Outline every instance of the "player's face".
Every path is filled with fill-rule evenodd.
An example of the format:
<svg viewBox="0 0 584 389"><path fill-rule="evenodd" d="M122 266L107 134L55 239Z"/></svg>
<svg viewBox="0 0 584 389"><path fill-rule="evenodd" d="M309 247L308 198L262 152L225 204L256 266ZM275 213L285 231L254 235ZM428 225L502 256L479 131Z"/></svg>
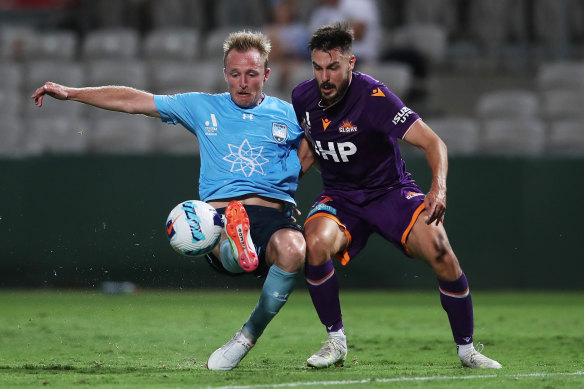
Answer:
<svg viewBox="0 0 584 389"><path fill-rule="evenodd" d="M340 49L335 49L330 51L314 50L312 52L313 71L318 84L323 104L329 106L341 100L347 90L350 83L355 62L355 58L353 55L343 54Z"/></svg>
<svg viewBox="0 0 584 389"><path fill-rule="evenodd" d="M258 105L261 101L263 90L263 84L268 79L270 68L264 68L264 60L257 49L252 49L246 52L240 52L235 50L231 50L226 57L225 62L224 75L228 85L228 88L231 98L235 104L243 108L248 108Z"/></svg>

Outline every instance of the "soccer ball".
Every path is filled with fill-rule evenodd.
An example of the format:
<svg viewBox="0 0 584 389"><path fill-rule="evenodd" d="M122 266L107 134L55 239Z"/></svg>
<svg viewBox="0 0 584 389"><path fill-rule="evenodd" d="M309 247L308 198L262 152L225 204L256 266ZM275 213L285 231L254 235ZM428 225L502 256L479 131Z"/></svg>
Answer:
<svg viewBox="0 0 584 389"><path fill-rule="evenodd" d="M207 254L216 246L220 239L223 228L223 222L220 214L211 206L203 201L195 200L189 200L179 204L169 213L166 223L166 230L172 248L180 254L187 256L201 256Z"/></svg>

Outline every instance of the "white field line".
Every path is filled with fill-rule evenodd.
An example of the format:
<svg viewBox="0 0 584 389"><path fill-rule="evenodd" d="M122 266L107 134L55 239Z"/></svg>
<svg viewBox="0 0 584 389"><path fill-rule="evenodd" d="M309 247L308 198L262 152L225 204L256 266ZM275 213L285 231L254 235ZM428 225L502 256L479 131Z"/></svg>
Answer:
<svg viewBox="0 0 584 389"><path fill-rule="evenodd" d="M276 384L246 385L235 385L215 387L209 387L209 389L249 389L272 388L277 388L298 387L319 385L326 386L357 384L386 383L399 382L422 381L436 381L459 380L487 379L494 378L524 378L535 377L542 378L558 376L579 376L584 375L584 371L579 371L570 373L540 373L520 374L498 375L494 374L488 375L454 376L438 376L416 377L379 378L375 379L350 380L328 381L295 382Z"/></svg>

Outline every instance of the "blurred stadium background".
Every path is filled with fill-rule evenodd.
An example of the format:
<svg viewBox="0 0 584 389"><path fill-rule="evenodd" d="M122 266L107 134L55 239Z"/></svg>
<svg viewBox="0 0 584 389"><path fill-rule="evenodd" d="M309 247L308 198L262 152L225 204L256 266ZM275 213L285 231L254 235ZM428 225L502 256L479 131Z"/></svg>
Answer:
<svg viewBox="0 0 584 389"><path fill-rule="evenodd" d="M92 109L84 105L46 100L43 109L36 108L29 96L47 80L72 86L125 85L158 93L194 91L223 92L221 43L229 32L242 28L266 30L279 26L274 8L287 0L0 0L0 238L0 286L97 286L105 281L120 280L146 286L248 286L251 280L220 278L202 263L189 264L168 248L162 226L167 213L177 202L196 197L198 161L196 140L185 130L155 120ZM580 242L584 234L581 224L584 214L576 202L584 187L584 0L374 0L379 26L378 58L359 61L359 69L385 82L447 142L451 159L448 227L452 242L466 270L479 287L530 288L583 288ZM346 285L358 287L433 287L434 283L420 265L404 259L375 238L346 275ZM271 61L272 76L265 91L287 100L294 85L312 75L308 60L300 53L297 58L281 57ZM294 0L289 15L294 24L307 27L319 1ZM299 206L305 214L318 190L318 176L309 174L298 193ZM408 165L423 185L428 183L428 173L422 155L404 145ZM372 272L372 265L385 270Z"/></svg>

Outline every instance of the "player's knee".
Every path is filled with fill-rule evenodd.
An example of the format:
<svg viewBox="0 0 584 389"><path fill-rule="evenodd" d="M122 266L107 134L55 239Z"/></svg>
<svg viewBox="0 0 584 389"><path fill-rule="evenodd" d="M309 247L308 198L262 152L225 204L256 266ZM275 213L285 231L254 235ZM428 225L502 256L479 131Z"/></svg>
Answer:
<svg viewBox="0 0 584 389"><path fill-rule="evenodd" d="M452 249L446 240L441 241L436 241L435 243L433 256L430 261L439 279L446 280L456 280L461 272L458 260Z"/></svg>
<svg viewBox="0 0 584 389"><path fill-rule="evenodd" d="M280 237L275 245L274 244L275 252L271 254L274 256L274 263L284 270L290 272L295 272L299 270L303 267L306 257L306 243L302 234L298 232L299 233L288 234L284 237Z"/></svg>
<svg viewBox="0 0 584 389"><path fill-rule="evenodd" d="M330 250L330 245L326 238L325 240L319 233L315 233L306 235L306 240L307 262L311 265L317 266L327 261L331 257Z"/></svg>

